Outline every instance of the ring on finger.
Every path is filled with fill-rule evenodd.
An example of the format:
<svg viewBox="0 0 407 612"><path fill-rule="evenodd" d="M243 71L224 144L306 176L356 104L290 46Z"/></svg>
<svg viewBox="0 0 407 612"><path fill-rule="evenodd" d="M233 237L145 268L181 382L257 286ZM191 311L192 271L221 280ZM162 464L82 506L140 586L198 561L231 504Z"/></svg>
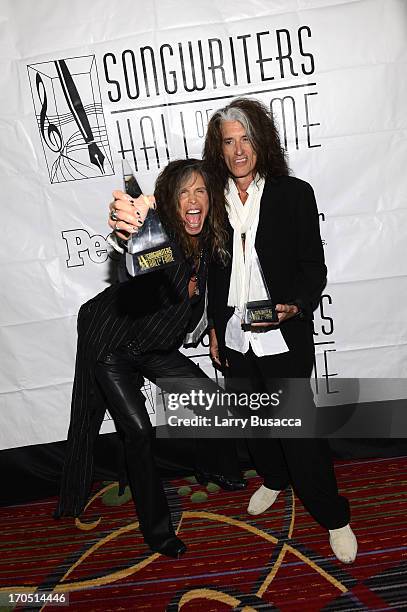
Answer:
<svg viewBox="0 0 407 612"><path fill-rule="evenodd" d="M120 228L118 226L119 221L116 221L114 228L114 231L120 231Z"/></svg>
<svg viewBox="0 0 407 612"><path fill-rule="evenodd" d="M116 221L118 221L118 218L117 213L115 209L114 209L110 212L110 216L111 220Z"/></svg>

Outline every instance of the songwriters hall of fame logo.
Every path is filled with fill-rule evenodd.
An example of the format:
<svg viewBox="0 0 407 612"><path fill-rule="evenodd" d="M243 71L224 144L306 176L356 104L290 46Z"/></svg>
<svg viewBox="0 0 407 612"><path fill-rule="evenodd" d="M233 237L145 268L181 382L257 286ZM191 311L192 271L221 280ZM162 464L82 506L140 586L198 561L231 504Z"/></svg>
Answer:
<svg viewBox="0 0 407 612"><path fill-rule="evenodd" d="M36 116L51 183L55 183L92 178L114 174L113 166L102 105L96 64L94 55L77 57L27 65Z"/></svg>

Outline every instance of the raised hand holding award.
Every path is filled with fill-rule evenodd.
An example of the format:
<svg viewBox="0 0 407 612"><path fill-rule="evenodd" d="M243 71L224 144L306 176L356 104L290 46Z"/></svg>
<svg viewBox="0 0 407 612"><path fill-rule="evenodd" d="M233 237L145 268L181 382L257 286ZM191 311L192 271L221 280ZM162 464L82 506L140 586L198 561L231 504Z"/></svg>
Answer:
<svg viewBox="0 0 407 612"><path fill-rule="evenodd" d="M147 215L142 226L129 238L128 243L126 257L126 265L128 272L131 276L136 276L160 269L175 264L178 260L174 246L170 242L157 213L153 208L149 208ZM124 191L133 198L137 198L142 195L142 191L132 170L127 160L123 160L122 164L124 187ZM147 198L145 202L149 205Z"/></svg>

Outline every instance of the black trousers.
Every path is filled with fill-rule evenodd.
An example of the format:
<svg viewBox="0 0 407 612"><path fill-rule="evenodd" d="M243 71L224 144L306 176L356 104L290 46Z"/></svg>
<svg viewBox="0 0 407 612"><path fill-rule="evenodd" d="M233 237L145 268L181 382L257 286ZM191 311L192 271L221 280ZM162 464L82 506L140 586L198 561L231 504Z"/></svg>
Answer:
<svg viewBox="0 0 407 612"><path fill-rule="evenodd" d="M155 383L158 379L169 379L168 383L159 380L165 390L175 393L187 392L193 389L214 393L219 388L195 364L177 350L162 352L140 353L130 347L122 347L96 364L96 379L107 400L111 414L123 436L129 484L138 515L141 530L146 541L151 547L158 546L174 535L169 508L154 456L153 449L154 429L151 424L145 405L145 398L141 390L144 377ZM197 439L196 444L195 463L196 469L212 473L221 473L234 479L240 476L234 440L208 439Z"/></svg>
<svg viewBox="0 0 407 612"><path fill-rule="evenodd" d="M258 474L263 477L265 487L276 490L284 490L290 483L306 508L319 524L328 529L334 529L346 525L350 519L350 512L348 500L339 494L330 451L327 440L310 438L290 438L278 439L269 437L247 439L248 448ZM275 393L280 387L289 384L287 377L309 379L313 364L313 348L302 346L300 351L291 347L289 352L271 356L257 357L250 348L246 355L227 348L228 372L228 388L239 391ZM315 408L310 388L308 393L303 394L300 401L308 402L310 409Z"/></svg>

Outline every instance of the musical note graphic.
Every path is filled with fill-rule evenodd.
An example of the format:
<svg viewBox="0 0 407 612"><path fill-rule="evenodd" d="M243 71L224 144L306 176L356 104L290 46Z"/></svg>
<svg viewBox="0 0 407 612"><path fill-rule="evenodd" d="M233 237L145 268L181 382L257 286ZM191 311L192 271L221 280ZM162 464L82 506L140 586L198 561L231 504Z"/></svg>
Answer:
<svg viewBox="0 0 407 612"><path fill-rule="evenodd" d="M114 175L114 168L104 116L95 56L89 55L65 59L60 59L28 65L27 67L37 122L51 183L55 183Z"/></svg>

